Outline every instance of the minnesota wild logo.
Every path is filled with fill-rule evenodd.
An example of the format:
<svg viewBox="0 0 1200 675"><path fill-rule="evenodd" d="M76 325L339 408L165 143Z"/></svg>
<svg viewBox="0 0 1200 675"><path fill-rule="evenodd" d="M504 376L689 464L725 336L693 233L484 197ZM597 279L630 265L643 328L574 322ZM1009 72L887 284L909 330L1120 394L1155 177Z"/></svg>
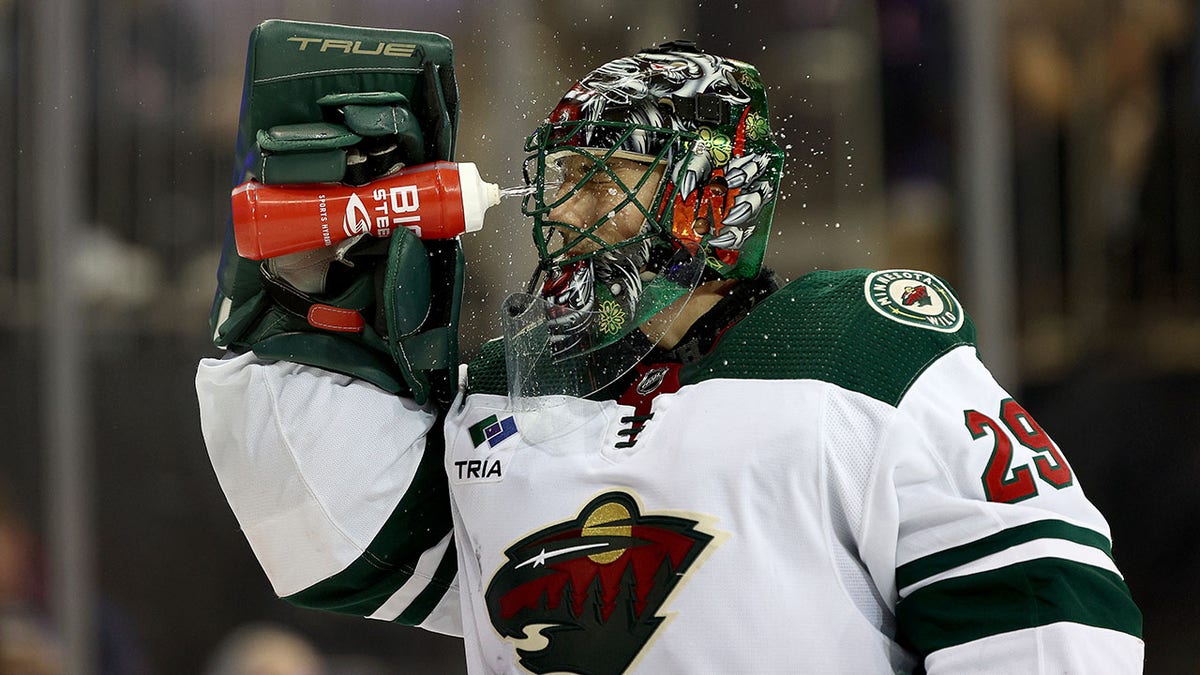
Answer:
<svg viewBox="0 0 1200 675"><path fill-rule="evenodd" d="M955 332L963 325L965 314L960 304L947 285L939 278L929 273L915 270L894 269L874 272L867 277L864 286L864 294L869 305L878 312L889 319L922 328L944 332Z"/></svg>
<svg viewBox="0 0 1200 675"><path fill-rule="evenodd" d="M485 595L491 623L500 635L514 644L521 666L532 673L586 673L590 675L620 674L632 665L668 618L661 610L715 537L699 530L699 521L677 515L643 514L634 496L616 490L591 500L574 519L553 525L522 539L506 550L507 562L493 575Z"/></svg>

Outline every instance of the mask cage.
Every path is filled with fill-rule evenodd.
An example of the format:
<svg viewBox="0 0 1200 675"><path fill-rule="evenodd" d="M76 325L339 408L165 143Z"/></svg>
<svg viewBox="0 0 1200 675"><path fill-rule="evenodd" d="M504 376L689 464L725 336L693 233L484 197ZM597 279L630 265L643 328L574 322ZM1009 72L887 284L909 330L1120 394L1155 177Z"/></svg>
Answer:
<svg viewBox="0 0 1200 675"><path fill-rule="evenodd" d="M533 238L539 254L541 268L568 264L591 257L602 251L618 249L651 238L662 238L671 228L658 221L665 214L669 220L670 210L662 207L675 195L676 187L670 176L670 167L690 160L698 136L690 132L624 122L578 120L542 125L527 138L524 149L529 153L523 164L523 175L526 187L532 188L522 199L522 214L534 218ZM620 201L587 227L581 227L550 219L551 211L570 200L594 177L604 173L622 193ZM615 243L603 241L596 233L618 211L631 204L645 217L647 225L638 236ZM582 157L592 165L569 189L560 192L561 185L546 179L552 163L571 155ZM630 159L647 164L647 169L633 186L627 185L608 164L613 158ZM650 204L642 204L635 196L653 175L653 169L660 164L667 167ZM647 148L659 148L655 155L638 153L623 149L632 145L634 138ZM567 252L586 241L596 244L600 249L569 256ZM585 139L605 138L607 149L588 147ZM555 245L556 234L561 238L561 245Z"/></svg>

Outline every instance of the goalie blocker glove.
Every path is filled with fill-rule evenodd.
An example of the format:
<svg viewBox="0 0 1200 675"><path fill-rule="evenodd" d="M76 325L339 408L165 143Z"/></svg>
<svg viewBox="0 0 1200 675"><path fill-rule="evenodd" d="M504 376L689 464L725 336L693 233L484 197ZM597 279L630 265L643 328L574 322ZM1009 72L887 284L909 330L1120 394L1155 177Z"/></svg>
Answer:
<svg viewBox="0 0 1200 675"><path fill-rule="evenodd" d="M269 20L253 30L249 45L233 185L253 179L265 184L343 183L360 186L403 166L453 158L458 112L451 41L438 34ZM262 358L287 360L357 377L389 391L409 395L419 403L447 404L453 394L454 379L449 375L457 361L457 329L464 273L462 249L457 239L424 242L400 226L388 240L357 235L336 246L256 262L238 255L231 221L227 231L210 322L215 345L240 353L251 350ZM328 215L336 227L340 214Z"/></svg>

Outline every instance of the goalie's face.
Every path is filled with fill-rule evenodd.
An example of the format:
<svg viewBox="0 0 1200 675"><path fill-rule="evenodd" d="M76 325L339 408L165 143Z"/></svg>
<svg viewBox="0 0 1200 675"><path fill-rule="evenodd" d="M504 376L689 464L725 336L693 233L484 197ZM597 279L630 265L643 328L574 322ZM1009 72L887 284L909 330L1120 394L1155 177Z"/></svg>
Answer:
<svg viewBox="0 0 1200 675"><path fill-rule="evenodd" d="M561 157L549 163L546 182L558 186L550 200L553 205L548 215L548 246L559 263L564 263L586 258L602 250L610 250L642 240L654 231L654 207L664 172L663 165L625 158L610 158L602 162L587 154L564 153Z"/></svg>
<svg viewBox="0 0 1200 675"><path fill-rule="evenodd" d="M514 294L505 301L505 336L510 380L509 391L515 399L561 394L588 396L622 377L651 350L662 336L636 330L653 319L669 325L685 306L703 273L705 257L671 247L672 240L657 220L669 183L664 158L632 152L563 144L537 152L526 163L526 181L532 188L524 204L525 213L534 218L534 237L541 261L526 292Z"/></svg>
<svg viewBox="0 0 1200 675"><path fill-rule="evenodd" d="M611 346L694 290L705 259L688 254L675 261L657 219L666 183L663 159L625 151L575 146L561 146L534 156L539 171L530 183L539 189L532 194L535 238L542 262L521 302L513 304L525 327L542 318L547 345L529 346L523 353L537 356L544 352L552 360L529 368L559 368L552 361L584 370L576 374L589 381L623 372L646 353L645 340L635 341L636 354L606 349L602 357L577 360L588 354ZM528 342L529 331L514 329L513 336ZM661 247L652 265L652 248L656 243ZM527 316L531 303L541 308ZM596 359L605 364L594 370ZM656 290L644 294L648 285ZM685 303L679 302L672 315Z"/></svg>

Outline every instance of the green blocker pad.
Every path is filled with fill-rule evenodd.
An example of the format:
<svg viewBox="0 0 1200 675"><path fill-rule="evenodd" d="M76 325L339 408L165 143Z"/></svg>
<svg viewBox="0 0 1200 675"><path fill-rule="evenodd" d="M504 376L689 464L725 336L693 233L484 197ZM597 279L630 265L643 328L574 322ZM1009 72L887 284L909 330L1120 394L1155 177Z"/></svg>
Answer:
<svg viewBox="0 0 1200 675"><path fill-rule="evenodd" d="M301 182L333 182L341 180L345 173L347 154L345 148L361 141L361 136L350 132L344 126L320 122L299 124L281 125L259 130L256 135L258 147L268 153L261 156L256 172L258 179L266 183L277 184Z"/></svg>
<svg viewBox="0 0 1200 675"><path fill-rule="evenodd" d="M406 138L401 143L419 142L421 138L419 125L415 117L404 108L391 106L386 107L378 106L347 105L343 109L345 124L353 131L364 136L380 136L395 134Z"/></svg>
<svg viewBox="0 0 1200 675"><path fill-rule="evenodd" d="M410 164L424 163L426 154L423 131L405 95L397 92L363 92L327 95L318 101L320 105L338 110L345 125L352 132L363 137L395 136L397 144Z"/></svg>
<svg viewBox="0 0 1200 675"><path fill-rule="evenodd" d="M320 122L298 124L280 125L258 130L256 137L258 147L271 152L302 152L343 148L359 142L361 137L348 131L338 125Z"/></svg>
<svg viewBox="0 0 1200 675"><path fill-rule="evenodd" d="M287 125L319 123L325 121L320 101L325 97L366 92L384 92L406 98L429 146L426 158L452 160L459 114L457 89L453 72L453 50L449 38L434 33L272 20L256 26L250 37L236 150L233 185L244 183L259 168L255 148L260 131ZM215 345L224 347L242 344L239 340L260 316L263 292L258 278L257 263L237 256L231 221L227 221L226 235L218 277L218 288L209 320ZM381 103L369 100L361 104Z"/></svg>
<svg viewBox="0 0 1200 675"><path fill-rule="evenodd" d="M370 137L392 134L413 135L419 140L421 131L416 119L410 113L407 97L397 92L366 92L328 95L318 101L319 105L340 109L346 126L355 133Z"/></svg>
<svg viewBox="0 0 1200 675"><path fill-rule="evenodd" d="M267 21L256 28L251 36L239 132L239 152L250 151L258 130L280 125L323 121L322 98L329 105L331 95L351 95L363 92L383 92L401 95L416 112L430 107L425 85L425 64L435 64L446 81L440 88L451 109L449 116L452 126L457 124L457 94L453 91L453 53L449 38L431 33L284 21ZM354 103L376 105L392 102L347 100Z"/></svg>

